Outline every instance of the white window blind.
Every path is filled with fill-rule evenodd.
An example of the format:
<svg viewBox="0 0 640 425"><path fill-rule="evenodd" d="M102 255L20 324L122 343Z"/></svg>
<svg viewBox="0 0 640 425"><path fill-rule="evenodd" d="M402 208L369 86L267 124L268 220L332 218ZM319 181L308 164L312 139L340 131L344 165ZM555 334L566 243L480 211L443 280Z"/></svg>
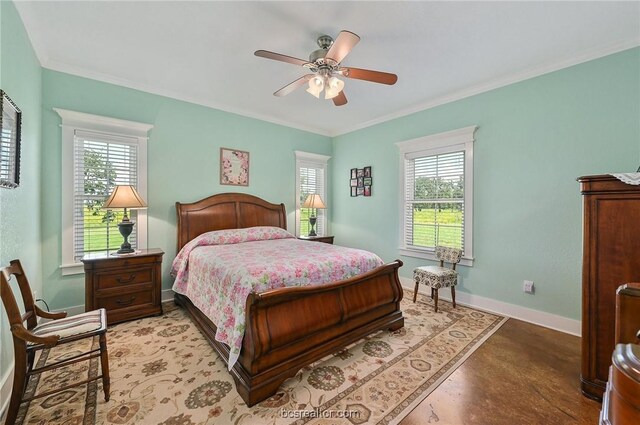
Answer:
<svg viewBox="0 0 640 425"><path fill-rule="evenodd" d="M439 245L464 249L465 192L465 152L464 150L433 155L410 154L405 156L405 227L404 231L405 245L409 247L432 249Z"/></svg>
<svg viewBox="0 0 640 425"><path fill-rule="evenodd" d="M138 139L79 130L74 131L74 179L73 238L74 260L79 261L85 253L100 251L117 250L124 241L116 225L122 220L123 210L106 211L101 208L115 185L138 185ZM137 247L137 226L129 238L132 247ZM132 220L136 220L136 211L129 211Z"/></svg>
<svg viewBox="0 0 640 425"><path fill-rule="evenodd" d="M301 236L305 236L309 234L310 227L309 220L312 210L307 208L301 208L309 194L319 194L325 204L328 208L327 167L330 156L307 152L299 151L295 151L296 165L296 196L295 200L296 212L296 235ZM328 231L328 217L327 210L323 209L317 209L317 221L315 227L316 234L322 236L326 235Z"/></svg>
<svg viewBox="0 0 640 425"><path fill-rule="evenodd" d="M299 191L298 206L300 210L299 235L307 235L310 229L309 220L309 216L313 213L312 209L300 207L311 193L320 195L326 205L325 170L324 165L299 161L298 165L299 181ZM326 214L324 209L316 209L317 222L315 226L315 230L318 235L325 235L326 227Z"/></svg>

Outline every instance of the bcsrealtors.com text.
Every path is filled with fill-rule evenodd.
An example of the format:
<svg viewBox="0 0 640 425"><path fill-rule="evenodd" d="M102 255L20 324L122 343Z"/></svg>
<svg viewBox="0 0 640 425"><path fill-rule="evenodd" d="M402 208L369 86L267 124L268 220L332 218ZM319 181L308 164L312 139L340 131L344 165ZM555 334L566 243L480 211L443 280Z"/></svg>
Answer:
<svg viewBox="0 0 640 425"><path fill-rule="evenodd" d="M300 410L280 409L280 417L283 418L297 419L306 418L341 419L358 418L361 412L354 410L323 410L319 408L315 408L312 410Z"/></svg>

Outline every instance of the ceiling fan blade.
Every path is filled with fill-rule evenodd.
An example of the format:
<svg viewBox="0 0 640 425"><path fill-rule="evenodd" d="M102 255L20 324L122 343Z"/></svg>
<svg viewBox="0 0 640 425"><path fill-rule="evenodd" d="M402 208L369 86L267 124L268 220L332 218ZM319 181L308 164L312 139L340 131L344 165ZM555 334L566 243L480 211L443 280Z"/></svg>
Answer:
<svg viewBox="0 0 640 425"><path fill-rule="evenodd" d="M364 69L354 68L349 67L347 68L341 68L340 70L343 76L349 78L369 81L372 82L385 84L392 85L396 83L398 78L397 75L389 73L383 72Z"/></svg>
<svg viewBox="0 0 640 425"><path fill-rule="evenodd" d="M307 74L302 77L283 87L277 91L272 94L278 97L286 96L300 87L306 85L309 80L315 75L313 74Z"/></svg>
<svg viewBox="0 0 640 425"><path fill-rule="evenodd" d="M309 62L307 61L289 56L276 53L264 50L258 50L254 52L256 56L274 60L276 60L297 65L303 66Z"/></svg>
<svg viewBox="0 0 640 425"><path fill-rule="evenodd" d="M344 93L344 91L341 91L339 94L332 99L333 101L335 106L342 106L346 104L347 103L347 99Z"/></svg>
<svg viewBox="0 0 640 425"><path fill-rule="evenodd" d="M354 33L344 30L339 33L339 34L327 53L325 58L333 59L336 63L340 63L350 52L356 44L360 41L360 37Z"/></svg>

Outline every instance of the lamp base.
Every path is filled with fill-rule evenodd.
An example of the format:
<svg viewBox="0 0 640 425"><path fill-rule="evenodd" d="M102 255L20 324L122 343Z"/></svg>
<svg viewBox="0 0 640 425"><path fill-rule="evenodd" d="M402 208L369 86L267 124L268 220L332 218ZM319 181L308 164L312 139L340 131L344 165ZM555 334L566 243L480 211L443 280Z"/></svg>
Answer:
<svg viewBox="0 0 640 425"><path fill-rule="evenodd" d="M141 250L136 250L130 253L123 253L113 252L109 255L116 257L123 257L132 256L138 254L139 254L143 251Z"/></svg>
<svg viewBox="0 0 640 425"><path fill-rule="evenodd" d="M136 252L131 246L132 245L128 242L128 238L132 232L135 223L130 221L123 221L117 224L120 232L124 239L124 241L121 246L117 253L118 254L128 254Z"/></svg>
<svg viewBox="0 0 640 425"><path fill-rule="evenodd" d="M317 217L313 216L311 216L310 218L309 216L310 230L307 236L317 236L314 227L317 221Z"/></svg>

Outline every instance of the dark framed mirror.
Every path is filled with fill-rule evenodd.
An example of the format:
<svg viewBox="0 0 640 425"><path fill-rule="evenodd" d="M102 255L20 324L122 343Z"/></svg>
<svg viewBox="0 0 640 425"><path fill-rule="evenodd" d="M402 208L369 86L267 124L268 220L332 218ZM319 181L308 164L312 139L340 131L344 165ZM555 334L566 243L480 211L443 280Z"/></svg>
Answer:
<svg viewBox="0 0 640 425"><path fill-rule="evenodd" d="M0 106L0 187L9 188L15 188L19 186L20 168L21 119L22 114L20 110L4 91L0 89L0 95L2 99Z"/></svg>

